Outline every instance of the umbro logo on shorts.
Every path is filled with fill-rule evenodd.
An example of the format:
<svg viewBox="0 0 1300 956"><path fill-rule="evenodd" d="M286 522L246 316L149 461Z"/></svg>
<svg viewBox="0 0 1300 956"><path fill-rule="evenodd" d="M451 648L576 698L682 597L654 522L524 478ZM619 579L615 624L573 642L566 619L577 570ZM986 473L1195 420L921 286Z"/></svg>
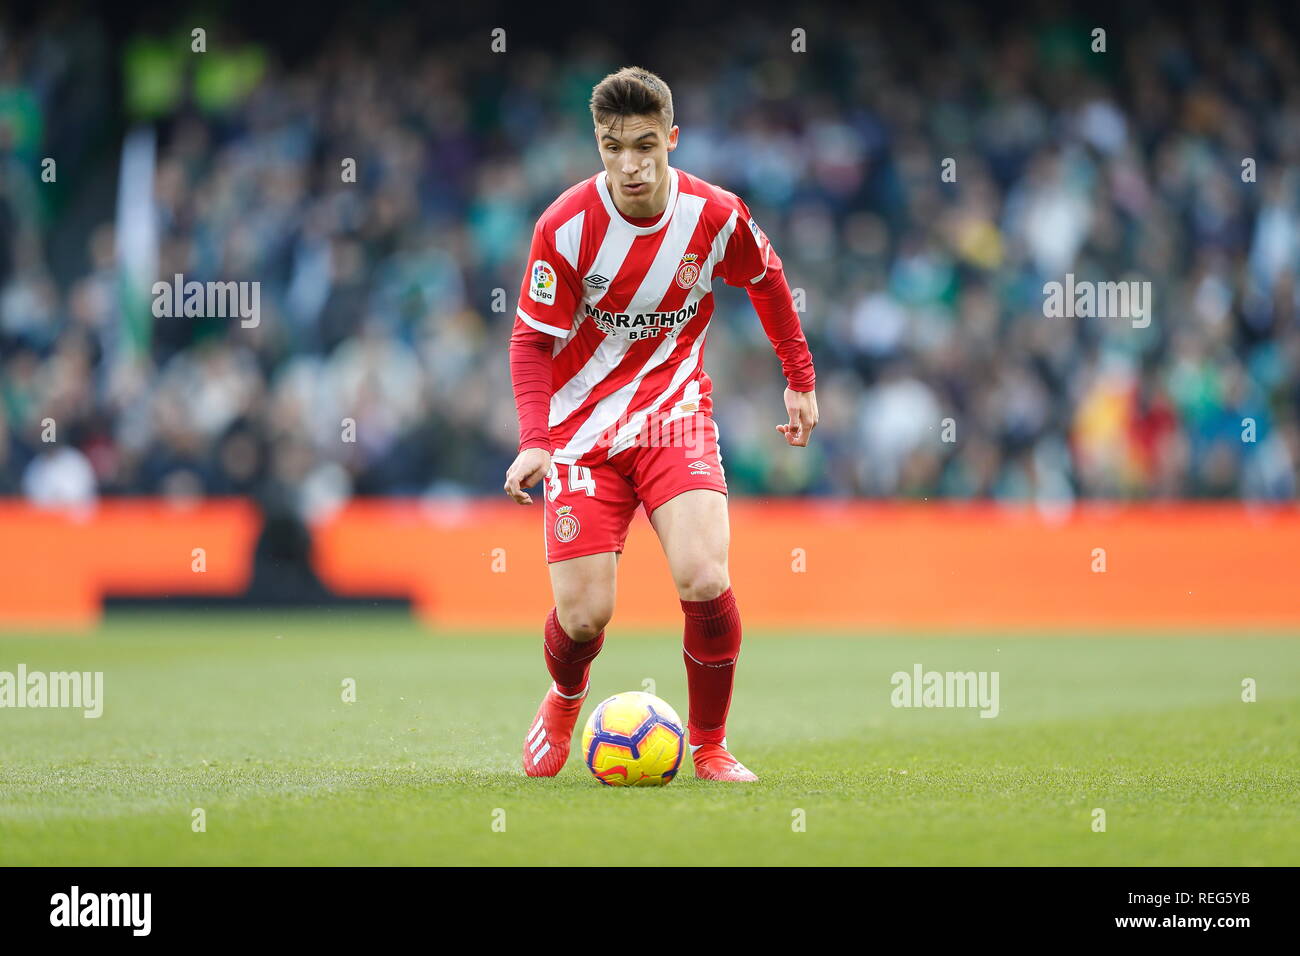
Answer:
<svg viewBox="0 0 1300 956"><path fill-rule="evenodd" d="M701 460L698 460L689 464L688 467L692 469L691 474L696 475L708 475L711 466L708 463Z"/></svg>

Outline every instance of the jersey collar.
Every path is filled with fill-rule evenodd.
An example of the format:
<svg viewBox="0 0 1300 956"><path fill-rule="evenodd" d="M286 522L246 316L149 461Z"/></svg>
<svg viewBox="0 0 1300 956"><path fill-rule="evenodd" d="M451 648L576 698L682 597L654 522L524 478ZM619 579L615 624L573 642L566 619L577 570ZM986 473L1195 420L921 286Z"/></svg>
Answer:
<svg viewBox="0 0 1300 956"><path fill-rule="evenodd" d="M679 193L678 174L675 167L669 167L670 190L664 212L655 224L648 226L638 226L629 222L617 208L608 189L605 172L596 176L596 185L603 204L612 222L616 222L626 229L639 236L652 234L663 228L673 214Z"/></svg>

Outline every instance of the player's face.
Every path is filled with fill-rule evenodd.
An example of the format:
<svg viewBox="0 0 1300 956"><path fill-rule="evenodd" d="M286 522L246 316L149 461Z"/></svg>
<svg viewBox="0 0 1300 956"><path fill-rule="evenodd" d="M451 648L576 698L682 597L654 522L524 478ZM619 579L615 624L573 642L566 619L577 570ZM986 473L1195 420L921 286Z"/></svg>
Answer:
<svg viewBox="0 0 1300 956"><path fill-rule="evenodd" d="M668 153L677 147L678 126L665 130L659 120L649 116L639 117L633 116L611 126L597 126L595 133L607 176L609 189L619 210L629 216L642 217L655 216L665 208L669 190Z"/></svg>

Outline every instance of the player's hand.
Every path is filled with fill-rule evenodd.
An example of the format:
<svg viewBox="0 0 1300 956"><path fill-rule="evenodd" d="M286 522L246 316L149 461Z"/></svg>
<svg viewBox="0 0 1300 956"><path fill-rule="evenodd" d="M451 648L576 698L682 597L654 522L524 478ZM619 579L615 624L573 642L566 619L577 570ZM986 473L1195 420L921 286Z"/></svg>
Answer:
<svg viewBox="0 0 1300 956"><path fill-rule="evenodd" d="M789 416L789 423L776 425L776 430L784 435L789 446L806 447L812 431L818 422L819 416L815 391L803 392L796 391L787 387L784 394L785 405Z"/></svg>
<svg viewBox="0 0 1300 956"><path fill-rule="evenodd" d="M523 489L534 485L545 478L551 468L551 454L543 448L529 448L520 452L508 470L504 487L505 492L519 504L528 505L532 503L532 497Z"/></svg>

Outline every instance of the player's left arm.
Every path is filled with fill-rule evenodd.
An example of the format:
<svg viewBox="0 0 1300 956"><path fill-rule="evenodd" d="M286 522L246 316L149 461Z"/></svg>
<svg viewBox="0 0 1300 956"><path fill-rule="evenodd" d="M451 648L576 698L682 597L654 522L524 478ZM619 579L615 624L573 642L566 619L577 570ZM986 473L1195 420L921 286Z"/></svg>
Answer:
<svg viewBox="0 0 1300 956"><path fill-rule="evenodd" d="M815 372L812 359L780 258L743 203L739 201L738 222L728 245L721 276L729 284L745 287L767 335L781 363L787 382L784 399L789 422L776 425L776 430L785 436L788 445L806 447L819 416L815 392Z"/></svg>

